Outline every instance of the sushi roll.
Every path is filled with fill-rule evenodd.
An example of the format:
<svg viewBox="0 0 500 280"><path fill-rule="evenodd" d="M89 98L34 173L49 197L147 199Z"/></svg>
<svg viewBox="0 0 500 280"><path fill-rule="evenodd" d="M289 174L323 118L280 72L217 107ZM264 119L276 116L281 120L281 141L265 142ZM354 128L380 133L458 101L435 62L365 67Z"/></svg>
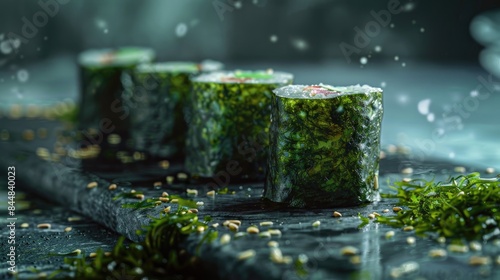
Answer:
<svg viewBox="0 0 500 280"><path fill-rule="evenodd" d="M268 71L242 71L224 72L220 71L198 76L192 80L193 86L189 108L191 112L186 145L186 168L194 178L213 178L215 183L220 187L228 184L230 179L264 179L267 156L267 148L269 140L269 133L272 90L291 83L294 76L288 73Z"/></svg>
<svg viewBox="0 0 500 280"><path fill-rule="evenodd" d="M154 57L154 51L147 48L126 47L117 49L111 49L89 50L84 52L79 55L78 59L80 74L80 86L79 127L83 134L83 140L86 144L103 146L108 144L115 146L127 139L130 126L129 109L125 106L123 98L124 87L122 83L122 74L126 71L133 69L137 64L152 61Z"/></svg>
<svg viewBox="0 0 500 280"><path fill-rule="evenodd" d="M365 86L334 87L327 85L290 85L274 90L272 104L269 158L265 186L264 197L269 200L283 203L293 207L325 207L358 205L371 200L378 185L378 175L381 123L383 114L382 89Z"/></svg>
<svg viewBox="0 0 500 280"><path fill-rule="evenodd" d="M127 106L130 110L130 126L131 148L138 151L145 152L152 157L184 158L184 149L187 130L187 126L184 116L185 103L191 88L190 78L194 75L204 72L223 69L222 63L206 60L201 63L183 62L165 62L140 64L132 71L127 76L131 84L124 97Z"/></svg>

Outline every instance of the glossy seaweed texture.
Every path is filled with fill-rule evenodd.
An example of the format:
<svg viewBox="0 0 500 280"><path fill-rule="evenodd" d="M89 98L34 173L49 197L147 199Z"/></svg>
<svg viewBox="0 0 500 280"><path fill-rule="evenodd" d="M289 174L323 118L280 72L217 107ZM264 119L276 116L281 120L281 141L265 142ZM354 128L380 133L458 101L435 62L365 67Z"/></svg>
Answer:
<svg viewBox="0 0 500 280"><path fill-rule="evenodd" d="M264 197L272 201L285 203L293 207L330 207L362 204L371 200L375 192L378 174L381 124L383 112L382 92L365 93L341 95L333 98L315 99L282 97L275 95L272 100L272 108L270 138L270 159L268 163Z"/></svg>
<svg viewBox="0 0 500 280"><path fill-rule="evenodd" d="M284 84L226 83L194 82L191 97L191 117L188 132L186 154L186 167L192 176L207 178L220 175L226 179L219 182L224 185L229 178L252 179L264 179L269 135L272 91Z"/></svg>

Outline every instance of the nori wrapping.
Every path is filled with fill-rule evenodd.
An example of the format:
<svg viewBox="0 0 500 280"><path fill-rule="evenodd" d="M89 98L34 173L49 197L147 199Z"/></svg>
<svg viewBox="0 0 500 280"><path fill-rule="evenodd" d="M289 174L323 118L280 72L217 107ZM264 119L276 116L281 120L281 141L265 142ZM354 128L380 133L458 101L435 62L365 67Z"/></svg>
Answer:
<svg viewBox="0 0 500 280"><path fill-rule="evenodd" d="M203 75L193 79L193 87L190 106L191 114L186 145L186 168L193 177L212 178L221 187L228 184L231 179L264 179L269 135L272 90L291 83L293 76L287 73L267 71L246 72L236 71L234 72L215 72Z"/></svg>
<svg viewBox="0 0 500 280"><path fill-rule="evenodd" d="M184 117L184 112L186 100L191 88L190 77L201 72L219 70L224 66L220 63L213 61L204 61L199 64L188 62L171 62L151 63L138 65L129 75L131 84L125 95L125 100L130 110L130 126L131 148L138 151L145 152L150 156L155 157L184 158L184 151L187 129L187 124Z"/></svg>
<svg viewBox="0 0 500 280"><path fill-rule="evenodd" d="M264 197L275 202L281 202L293 207L305 207L309 208L359 205L372 200L376 187L378 176L381 123L383 114L382 89L365 86L333 87L321 84L316 86L293 85L280 88L274 91L272 106L269 158L266 177Z"/></svg>
<svg viewBox="0 0 500 280"><path fill-rule="evenodd" d="M114 158L114 151L110 152L109 148L113 150L119 146L124 146L123 142L128 139L128 131L130 127L129 110L124 103L123 96L124 88L122 82L122 74L126 71L133 69L137 64L151 61L154 57L154 51L146 48L124 47L126 48L114 49L90 50L84 52L79 55L80 81L80 100L78 126L83 135L83 142L89 144L102 146L104 158ZM113 137L122 141L111 141L114 143L119 142L123 144L112 144L108 145L108 135L115 134Z"/></svg>

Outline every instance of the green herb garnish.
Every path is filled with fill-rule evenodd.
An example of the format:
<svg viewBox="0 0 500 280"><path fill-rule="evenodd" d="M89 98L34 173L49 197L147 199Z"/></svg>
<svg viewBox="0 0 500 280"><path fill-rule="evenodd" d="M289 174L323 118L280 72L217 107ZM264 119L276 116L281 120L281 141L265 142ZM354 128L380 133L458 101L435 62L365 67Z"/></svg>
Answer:
<svg viewBox="0 0 500 280"><path fill-rule="evenodd" d="M381 194L385 198L395 198L399 199L398 205L404 206L405 210L398 212L396 216L386 217L382 216L376 218L378 222L396 227L413 226L417 234L424 235L438 234L440 236L459 239L464 238L468 240L479 239L487 240L500 236L499 226L500 220L500 181L496 178L481 178L478 172L467 175L463 175L453 178L444 183L436 183L432 180L414 180L410 182L397 182L392 188L396 190L397 194Z"/></svg>

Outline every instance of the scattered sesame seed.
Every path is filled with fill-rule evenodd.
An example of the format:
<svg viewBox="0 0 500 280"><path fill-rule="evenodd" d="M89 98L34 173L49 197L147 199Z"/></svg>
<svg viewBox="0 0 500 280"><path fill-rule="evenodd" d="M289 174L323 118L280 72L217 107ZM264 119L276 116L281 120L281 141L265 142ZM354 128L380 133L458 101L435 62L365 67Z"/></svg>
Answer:
<svg viewBox="0 0 500 280"><path fill-rule="evenodd" d="M80 255L81 254L81 250L79 249L75 249L75 250L70 253L72 253L76 255Z"/></svg>
<svg viewBox="0 0 500 280"><path fill-rule="evenodd" d="M69 217L67 218L68 222L80 221L83 219L80 217L78 217L74 216L76 217Z"/></svg>
<svg viewBox="0 0 500 280"><path fill-rule="evenodd" d="M47 273L43 272L39 272L37 275L37 279L43 279L47 278L48 274L47 276Z"/></svg>
<svg viewBox="0 0 500 280"><path fill-rule="evenodd" d="M373 214L369 214L368 217L370 219L374 219L375 217L375 215Z"/></svg>
<svg viewBox="0 0 500 280"><path fill-rule="evenodd" d="M90 258L93 258L97 256L97 253L95 252L91 252L89 255Z"/></svg>
<svg viewBox="0 0 500 280"><path fill-rule="evenodd" d="M120 135L116 134L110 134L107 138L108 143L114 145L116 145L120 143L121 142L121 138Z"/></svg>
<svg viewBox="0 0 500 280"><path fill-rule="evenodd" d="M144 194L137 194L136 193L135 198L142 200L145 198Z"/></svg>
<svg viewBox="0 0 500 280"><path fill-rule="evenodd" d="M390 238L392 238L395 234L395 232L393 231L388 231L385 235L385 237L389 239Z"/></svg>
<svg viewBox="0 0 500 280"><path fill-rule="evenodd" d="M235 232L238 231L239 227L237 224L233 223L229 223L228 226L228 227L230 230Z"/></svg>
<svg viewBox="0 0 500 280"><path fill-rule="evenodd" d="M205 227L203 226L198 226L197 228L197 232L200 233L204 232L205 231Z"/></svg>
<svg viewBox="0 0 500 280"><path fill-rule="evenodd" d="M471 241L473 242L470 242L469 247L471 251L481 251L482 247L482 246L479 242L475 241Z"/></svg>
<svg viewBox="0 0 500 280"><path fill-rule="evenodd" d="M272 226L273 224L273 222L271 221L262 221L264 222L260 222L260 226Z"/></svg>
<svg viewBox="0 0 500 280"><path fill-rule="evenodd" d="M29 226L29 224L27 223L23 223L19 226L22 228L28 228Z"/></svg>
<svg viewBox="0 0 500 280"><path fill-rule="evenodd" d="M320 221L316 221L312 223L312 226L314 227L318 227L322 224L321 223Z"/></svg>
<svg viewBox="0 0 500 280"><path fill-rule="evenodd" d="M228 244L230 242L231 238L232 237L228 234L223 234L220 239L220 244L223 245Z"/></svg>
<svg viewBox="0 0 500 280"><path fill-rule="evenodd" d="M491 262L491 258L487 256L471 256L469 259L469 265L475 266L486 265L490 264Z"/></svg>
<svg viewBox="0 0 500 280"><path fill-rule="evenodd" d="M104 252L104 256L110 256L113 254L110 252Z"/></svg>
<svg viewBox="0 0 500 280"><path fill-rule="evenodd" d="M447 255L447 254L446 250L442 249L433 249L428 252L429 257L436 258L446 257Z"/></svg>
<svg viewBox="0 0 500 280"><path fill-rule="evenodd" d="M208 192L207 191L207 196L214 197L215 196L215 192L216 191L212 190Z"/></svg>
<svg viewBox="0 0 500 280"><path fill-rule="evenodd" d="M279 243L275 241L270 241L267 243L268 247L275 248L279 247Z"/></svg>
<svg viewBox="0 0 500 280"><path fill-rule="evenodd" d="M253 234L258 234L260 232L258 228L255 226L252 226L248 227L246 231L248 232L246 233Z"/></svg>
<svg viewBox="0 0 500 280"><path fill-rule="evenodd" d="M340 254L344 256L353 256L358 254L359 252L359 251L356 247L350 246L346 246L342 248L341 247Z"/></svg>
<svg viewBox="0 0 500 280"><path fill-rule="evenodd" d="M412 174L413 172L413 168L409 167L402 169L401 172L403 174Z"/></svg>
<svg viewBox="0 0 500 280"><path fill-rule="evenodd" d="M172 184L174 181L175 177L173 176L166 176L166 181L168 184Z"/></svg>
<svg viewBox="0 0 500 280"><path fill-rule="evenodd" d="M452 252L460 253L464 253L468 252L468 247L464 245L451 244L449 245L448 245L447 249Z"/></svg>
<svg viewBox="0 0 500 280"><path fill-rule="evenodd" d="M203 201L200 201L196 202L196 205L199 206L203 206L204 204L204 202Z"/></svg>
<svg viewBox="0 0 500 280"><path fill-rule="evenodd" d="M398 278L408 274L410 274L419 270L419 265L418 263L413 261L409 261L404 263L398 267L392 268L390 273L391 277L396 278Z"/></svg>
<svg viewBox="0 0 500 280"><path fill-rule="evenodd" d="M37 228L44 229L49 229L51 228L51 224L47 223L41 223L43 224L39 224L38 223Z"/></svg>
<svg viewBox="0 0 500 280"><path fill-rule="evenodd" d="M63 230L66 232L70 232L72 229L72 227L67 227Z"/></svg>
<svg viewBox="0 0 500 280"><path fill-rule="evenodd" d="M198 190L194 189L187 189L186 191L188 195L190 195L197 196L198 194Z"/></svg>
<svg viewBox="0 0 500 280"><path fill-rule="evenodd" d="M375 175L374 178L374 189L377 190L379 189L378 175Z"/></svg>
<svg viewBox="0 0 500 280"><path fill-rule="evenodd" d="M163 197L167 197L170 195L166 192L162 192L161 196Z"/></svg>
<svg viewBox="0 0 500 280"><path fill-rule="evenodd" d="M169 198L167 197L160 197L158 198L160 202L166 202L164 203L169 202Z"/></svg>
<svg viewBox="0 0 500 280"><path fill-rule="evenodd" d="M162 186L162 182L156 181L158 182L154 182L153 185L153 187L161 187Z"/></svg>
<svg viewBox="0 0 500 280"><path fill-rule="evenodd" d="M247 235L249 234L245 232L238 232L234 234L234 238L237 239Z"/></svg>
<svg viewBox="0 0 500 280"><path fill-rule="evenodd" d="M136 190L133 189L129 192L132 193L136 193Z"/></svg>
<svg viewBox="0 0 500 280"><path fill-rule="evenodd" d="M382 216L379 214L380 213L375 212L371 213L376 217Z"/></svg>
<svg viewBox="0 0 500 280"><path fill-rule="evenodd" d="M277 236L281 236L282 234L280 230L278 229L269 229L268 232L272 235Z"/></svg>
<svg viewBox="0 0 500 280"><path fill-rule="evenodd" d="M171 206L167 206L169 207L165 207L163 210L164 213L169 213L171 210Z"/></svg>
<svg viewBox="0 0 500 280"><path fill-rule="evenodd" d="M239 226L241 226L241 224L242 224L240 220L228 220L224 222L225 227L227 225L229 225L229 223L233 223Z"/></svg>
<svg viewBox="0 0 500 280"><path fill-rule="evenodd" d="M28 129L24 131L22 135L23 139L27 141L31 141L34 140L35 136L35 132L33 130L29 129Z"/></svg>
<svg viewBox="0 0 500 280"><path fill-rule="evenodd" d="M406 177L401 180L406 183L410 183L412 180L413 179L409 178Z"/></svg>
<svg viewBox="0 0 500 280"><path fill-rule="evenodd" d="M178 199L173 199L172 198L171 203L178 203Z"/></svg>
<svg viewBox="0 0 500 280"><path fill-rule="evenodd" d="M192 208L194 209L189 209L188 212L191 213L197 214L198 213L198 209Z"/></svg>
<svg viewBox="0 0 500 280"><path fill-rule="evenodd" d="M87 187L89 189L94 188L98 186L98 183L94 181L89 183L88 182Z"/></svg>
<svg viewBox="0 0 500 280"><path fill-rule="evenodd" d="M414 245L416 242L416 238L414 237L407 237L407 238L406 240L409 245Z"/></svg>
<svg viewBox="0 0 500 280"><path fill-rule="evenodd" d="M157 206L163 203L162 202L162 201L159 200L154 202L155 206Z"/></svg>
<svg viewBox="0 0 500 280"><path fill-rule="evenodd" d="M393 211L395 212L399 212L403 210L402 209L401 207L393 207Z"/></svg>
<svg viewBox="0 0 500 280"><path fill-rule="evenodd" d="M117 189L117 185L115 184L110 184L108 188L109 190L113 190Z"/></svg>
<svg viewBox="0 0 500 280"><path fill-rule="evenodd" d="M396 153L397 149L398 148L394 145L391 144L387 146L387 149L388 153L392 154Z"/></svg>
<svg viewBox="0 0 500 280"><path fill-rule="evenodd" d="M272 248L270 252L270 258L272 262L277 263L282 263L283 261L283 256L281 250L278 248Z"/></svg>
<svg viewBox="0 0 500 280"><path fill-rule="evenodd" d="M185 173L180 172L180 173L177 174L177 178L180 180L186 180L188 177L189 176Z"/></svg>
<svg viewBox="0 0 500 280"><path fill-rule="evenodd" d="M462 166L456 166L454 169L455 172L458 173L464 173L466 172L466 168Z"/></svg>
<svg viewBox="0 0 500 280"><path fill-rule="evenodd" d="M36 149L36 152L37 156L45 160L48 160L50 156L50 153L48 149L46 148L40 147Z"/></svg>
<svg viewBox="0 0 500 280"><path fill-rule="evenodd" d="M239 253L237 257L239 261L240 260L245 260L254 257L256 254L255 250L251 249Z"/></svg>
<svg viewBox="0 0 500 280"><path fill-rule="evenodd" d="M387 213L391 210L388 209L385 209L381 212L386 213Z"/></svg>
<svg viewBox="0 0 500 280"><path fill-rule="evenodd" d="M407 226L402 229L405 231L410 231L414 230L414 227L412 226Z"/></svg>
<svg viewBox="0 0 500 280"><path fill-rule="evenodd" d="M219 223L216 223L212 224L212 227L217 228L219 225Z"/></svg>
<svg viewBox="0 0 500 280"><path fill-rule="evenodd" d="M163 169L168 169L170 165L170 164L168 160L164 160L162 161L161 161L157 164Z"/></svg>
<svg viewBox="0 0 500 280"><path fill-rule="evenodd" d="M386 158L386 153L384 151L380 151L379 155L379 159L383 159Z"/></svg>
<svg viewBox="0 0 500 280"><path fill-rule="evenodd" d="M334 211L333 213L333 217L342 217L342 214L340 212Z"/></svg>
<svg viewBox="0 0 500 280"><path fill-rule="evenodd" d="M444 237L438 237L437 240L437 242L442 244L446 242L446 238Z"/></svg>
<svg viewBox="0 0 500 280"><path fill-rule="evenodd" d="M491 167L488 167L488 169L487 167L485 171L487 174L491 174L495 172L495 169Z"/></svg>

